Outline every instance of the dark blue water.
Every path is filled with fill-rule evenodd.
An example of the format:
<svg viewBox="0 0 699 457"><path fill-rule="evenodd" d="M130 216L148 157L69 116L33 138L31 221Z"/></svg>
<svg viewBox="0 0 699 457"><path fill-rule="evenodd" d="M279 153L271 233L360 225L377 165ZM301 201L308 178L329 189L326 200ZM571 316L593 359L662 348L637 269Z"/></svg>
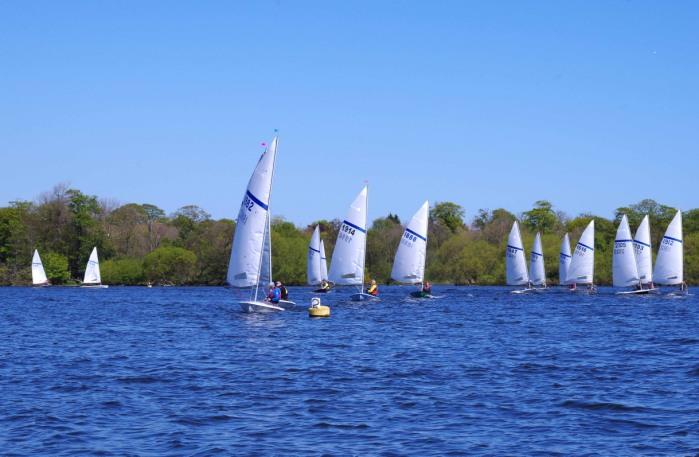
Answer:
<svg viewBox="0 0 699 457"><path fill-rule="evenodd" d="M381 304L343 304L344 292L323 297L332 307L332 318L312 321L304 311L255 316L240 313L230 291L220 288L0 289L0 447L2 455L232 455L420 455L694 455L699 453L699 301L696 296L680 299L661 297L616 297L603 288L597 296L556 293L528 296L513 296L502 288L435 288L446 298L421 303L404 299L409 289L384 287ZM302 304L312 296L305 290L291 289Z"/></svg>

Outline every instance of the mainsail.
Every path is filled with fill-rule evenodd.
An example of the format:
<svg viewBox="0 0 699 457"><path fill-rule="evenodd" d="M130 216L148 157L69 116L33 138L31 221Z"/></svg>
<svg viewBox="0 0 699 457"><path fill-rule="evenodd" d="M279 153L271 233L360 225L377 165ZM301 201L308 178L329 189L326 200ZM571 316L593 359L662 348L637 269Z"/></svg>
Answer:
<svg viewBox="0 0 699 457"><path fill-rule="evenodd" d="M634 239L634 250L638 273L641 284L645 285L653 282L652 265L652 256L651 239L648 214L643 219L636 232Z"/></svg>
<svg viewBox="0 0 699 457"><path fill-rule="evenodd" d="M351 205L345 219L340 227L332 258L329 274L329 280L338 285L363 285L364 279L364 273L367 225L367 209L368 189L366 185L357 196Z"/></svg>
<svg viewBox="0 0 699 457"><path fill-rule="evenodd" d="M33 255L32 264L32 281L33 285L41 285L48 284L48 280L40 257L38 251L39 250L35 250Z"/></svg>
<svg viewBox="0 0 699 457"><path fill-rule="evenodd" d="M656 260L655 269L653 273L653 278L656 283L663 285L677 285L683 283L683 245L682 222L682 216L680 211L678 211L669 225L660 243L659 251Z"/></svg>
<svg viewBox="0 0 699 457"><path fill-rule="evenodd" d="M529 284L529 280L523 246L519 229L518 222L514 221L511 231L509 235L506 250L506 281L508 285L524 285Z"/></svg>
<svg viewBox="0 0 699 457"><path fill-rule="evenodd" d="M412 217L405 229L396 253L391 274L392 279L401 283L408 284L419 284L423 282L425 266L429 212L429 202L425 201L418 211Z"/></svg>
<svg viewBox="0 0 699 457"><path fill-rule="evenodd" d="M320 245L320 261L321 279L327 281L328 281L328 272L326 255L324 246L324 242L321 238Z"/></svg>
<svg viewBox="0 0 699 457"><path fill-rule="evenodd" d="M307 283L314 286L320 284L322 280L322 270L321 263L322 261L320 239L320 230L319 226L316 226L311 238L308 249L307 262Z"/></svg>
<svg viewBox="0 0 699 457"><path fill-rule="evenodd" d="M633 242L627 216L623 215L618 228L614 244L613 259L613 268L612 275L614 287L627 287L639 284L639 278L635 256L633 246Z"/></svg>
<svg viewBox="0 0 699 457"><path fill-rule="evenodd" d="M530 280L533 285L542 286L546 286L546 281L544 260L543 251L540 232L536 232L534 243L530 256Z"/></svg>
<svg viewBox="0 0 699 457"><path fill-rule="evenodd" d="M568 270L567 281L570 284L593 284L594 280L594 220L591 221L583 232L577 244L573 253L571 263Z"/></svg>
<svg viewBox="0 0 699 457"><path fill-rule="evenodd" d="M570 245L569 236L567 232L564 236L561 244L559 260L559 281L560 285L568 285L568 272L572 258L570 249Z"/></svg>
<svg viewBox="0 0 699 457"><path fill-rule="evenodd" d="M84 276L83 283L89 285L94 285L101 284L101 277L98 256L96 247L94 247L89 258Z"/></svg>

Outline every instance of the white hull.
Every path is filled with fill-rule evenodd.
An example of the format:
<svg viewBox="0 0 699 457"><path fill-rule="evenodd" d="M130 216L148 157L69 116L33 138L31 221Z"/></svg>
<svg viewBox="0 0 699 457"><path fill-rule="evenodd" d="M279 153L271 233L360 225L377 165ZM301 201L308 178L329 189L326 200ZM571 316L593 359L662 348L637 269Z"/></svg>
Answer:
<svg viewBox="0 0 699 457"><path fill-rule="evenodd" d="M655 294L659 292L659 289L655 288L651 289L640 289L636 290L622 291L616 292L617 295L634 295Z"/></svg>
<svg viewBox="0 0 699 457"><path fill-rule="evenodd" d="M108 285L96 284L90 285L92 284L84 284L80 286L81 288L100 289L105 289L109 287Z"/></svg>
<svg viewBox="0 0 699 457"><path fill-rule="evenodd" d="M250 313L261 313L291 310L297 305L294 302L282 300L278 303L273 303L265 301L241 301L239 304L243 312Z"/></svg>
<svg viewBox="0 0 699 457"><path fill-rule="evenodd" d="M353 301L377 301L380 299L376 296L375 296L365 293L361 292L363 293L355 293L350 295L350 299Z"/></svg>
<svg viewBox="0 0 699 457"><path fill-rule="evenodd" d="M528 288L524 289L520 289L511 291L512 294L523 294L536 292L536 289L531 288Z"/></svg>

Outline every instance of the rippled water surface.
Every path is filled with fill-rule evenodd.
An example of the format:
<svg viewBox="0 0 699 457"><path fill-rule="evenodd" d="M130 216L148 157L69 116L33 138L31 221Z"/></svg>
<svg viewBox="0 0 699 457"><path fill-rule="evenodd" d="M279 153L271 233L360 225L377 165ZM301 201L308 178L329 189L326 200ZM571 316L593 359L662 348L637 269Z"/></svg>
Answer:
<svg viewBox="0 0 699 457"><path fill-rule="evenodd" d="M663 297L617 297L603 288L597 296L575 295L560 291L528 296L509 294L505 288L435 288L443 298L424 302L406 299L409 288L384 287L381 303L355 304L344 301L350 291L332 293L323 300L333 308L331 319L309 319L304 309L312 296L307 289L291 289L302 311L263 315L241 314L230 290L219 288L111 288L107 290L0 288L0 447L3 455L215 455L502 455L549 454L572 455L696 455L699 451L699 301L696 296L679 299Z"/></svg>

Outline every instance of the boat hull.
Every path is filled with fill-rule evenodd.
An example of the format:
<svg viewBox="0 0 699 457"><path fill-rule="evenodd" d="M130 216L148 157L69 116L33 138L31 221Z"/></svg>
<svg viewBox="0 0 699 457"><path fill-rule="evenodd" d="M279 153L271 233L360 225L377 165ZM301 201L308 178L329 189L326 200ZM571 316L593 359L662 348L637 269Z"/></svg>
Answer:
<svg viewBox="0 0 699 457"><path fill-rule="evenodd" d="M105 289L109 287L108 285L96 284L98 285L83 285L79 286L82 288L93 289Z"/></svg>
<svg viewBox="0 0 699 457"><path fill-rule="evenodd" d="M640 289L636 290L622 291L616 292L617 295L637 295L654 294L659 292L659 289L655 288L651 289Z"/></svg>
<svg viewBox="0 0 699 457"><path fill-rule="evenodd" d="M282 300L278 303L273 303L265 301L256 301L252 300L250 301L243 301L239 302L242 311L248 313L264 313L291 310L295 308L296 304L290 301Z"/></svg>
<svg viewBox="0 0 699 457"><path fill-rule="evenodd" d="M379 299L378 297L373 295L361 292L359 293L355 293L350 295L350 299L353 301L378 301Z"/></svg>

